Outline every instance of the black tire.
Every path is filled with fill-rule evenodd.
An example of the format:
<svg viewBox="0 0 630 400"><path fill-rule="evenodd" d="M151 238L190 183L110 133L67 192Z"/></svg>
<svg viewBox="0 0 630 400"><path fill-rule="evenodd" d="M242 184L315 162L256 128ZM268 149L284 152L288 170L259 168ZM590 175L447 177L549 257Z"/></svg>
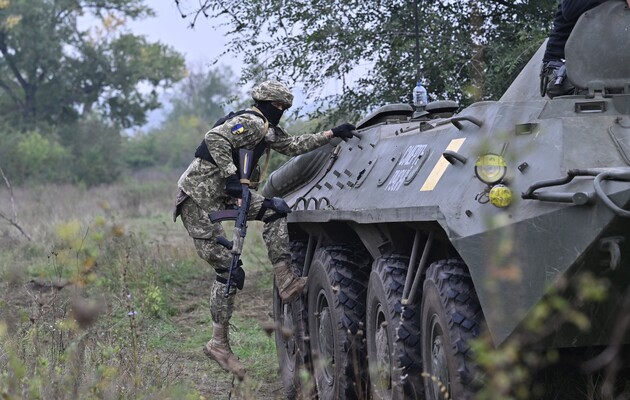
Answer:
<svg viewBox="0 0 630 400"><path fill-rule="evenodd" d="M301 371L307 369L307 363L306 356L308 352L305 340L305 331L306 319L303 296L288 304L282 304L274 279L273 306L274 319L278 324L275 335L276 348L279 362L280 374L284 387L286 398L290 400L307 397L303 393L306 389L302 388ZM302 275L306 253L306 242L295 241L291 243L292 267L297 274Z"/></svg>
<svg viewBox="0 0 630 400"><path fill-rule="evenodd" d="M427 400L450 399L472 399L478 385L476 368L472 359L473 355L468 342L479 335L484 319L470 276L464 263L458 259L436 261L428 268L424 284L421 314L421 343L425 381L425 391Z"/></svg>
<svg viewBox="0 0 630 400"><path fill-rule="evenodd" d="M361 251L355 248L339 246L331 246L319 249L310 267L308 281L308 327L315 385L319 399L324 400L351 399L366 399L367 371L365 367L366 358L363 331L365 320L365 299L368 279L365 266L369 263L368 257Z"/></svg>
<svg viewBox="0 0 630 400"><path fill-rule="evenodd" d="M421 354L419 344L420 340L418 322L419 304L412 304L403 308L401 302L409 259L401 256L388 257L376 260L370 276L367 298L366 336L368 357L368 368L370 375L370 386L372 397L379 400L404 399L422 399L424 395L423 381L421 375Z"/></svg>

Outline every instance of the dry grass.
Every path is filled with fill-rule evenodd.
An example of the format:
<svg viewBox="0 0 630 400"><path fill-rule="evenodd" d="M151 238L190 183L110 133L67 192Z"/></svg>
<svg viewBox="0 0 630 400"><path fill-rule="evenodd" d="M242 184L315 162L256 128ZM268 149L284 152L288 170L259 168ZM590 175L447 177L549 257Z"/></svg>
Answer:
<svg viewBox="0 0 630 400"><path fill-rule="evenodd" d="M170 215L174 191L174 179L145 181L89 189L73 186L44 186L32 188L13 188L19 223L34 240L29 241L8 223L0 220L0 398L72 399L77 398L190 398L226 399L231 390L234 398L283 398L278 376L274 340L264 334L260 325L271 320L271 272L260 236L260 226L252 224L244 256L248 277L245 289L238 297L234 322L238 327L233 336L233 348L251 370L245 382L232 388L232 379L199 351L211 333L208 300L213 270L198 258L181 223L173 224ZM0 209L12 214L9 191L0 189Z"/></svg>

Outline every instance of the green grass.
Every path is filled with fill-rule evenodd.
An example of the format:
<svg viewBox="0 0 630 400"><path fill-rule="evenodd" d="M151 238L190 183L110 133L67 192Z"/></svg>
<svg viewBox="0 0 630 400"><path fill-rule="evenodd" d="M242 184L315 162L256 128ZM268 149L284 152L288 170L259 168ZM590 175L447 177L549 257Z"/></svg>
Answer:
<svg viewBox="0 0 630 400"><path fill-rule="evenodd" d="M201 348L211 336L211 322L208 301L214 273L212 267L198 258L193 245L180 221L173 223L171 216L173 182L129 182L124 184L90 189L69 186L16 189L19 221L33 238L31 243L8 225L0 225L0 397L54 399L87 398L191 398L224 399L232 388L230 376L203 355ZM232 347L249 369L248 380L234 389L246 398L273 398L280 392L274 340L261 330L261 325L270 321L272 272L261 236L262 224L251 223L243 256L247 274L246 289L238 297L233 321ZM11 210L7 192L0 190L0 210Z"/></svg>
<svg viewBox="0 0 630 400"><path fill-rule="evenodd" d="M268 367L277 364L277 358L275 346L275 341L273 336L268 336L262 329L259 323L251 319L235 318L234 324L240 327L234 334L233 346L239 350L238 354L247 366L249 371L257 378L262 380L272 378L277 375L277 371Z"/></svg>

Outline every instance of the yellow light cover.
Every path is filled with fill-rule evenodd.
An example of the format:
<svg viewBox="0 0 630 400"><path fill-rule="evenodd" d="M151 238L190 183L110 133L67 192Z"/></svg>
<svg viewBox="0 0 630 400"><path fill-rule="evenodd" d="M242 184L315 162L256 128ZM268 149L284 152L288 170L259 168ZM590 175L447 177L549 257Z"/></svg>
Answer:
<svg viewBox="0 0 630 400"><path fill-rule="evenodd" d="M489 199L491 203L495 206L500 208L504 208L508 207L511 203L512 199L512 192L507 186L503 185L496 185L491 188L489 195Z"/></svg>
<svg viewBox="0 0 630 400"><path fill-rule="evenodd" d="M504 159L499 155L490 153L479 157L475 165L475 175L483 182L490 185L500 182L505 177L507 170L507 165Z"/></svg>

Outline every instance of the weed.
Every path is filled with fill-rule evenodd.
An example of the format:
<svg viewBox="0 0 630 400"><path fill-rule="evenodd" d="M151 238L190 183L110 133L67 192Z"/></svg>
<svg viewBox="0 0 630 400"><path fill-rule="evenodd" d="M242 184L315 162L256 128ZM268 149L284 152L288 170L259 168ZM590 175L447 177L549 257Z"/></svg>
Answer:
<svg viewBox="0 0 630 400"><path fill-rule="evenodd" d="M32 232L33 242L27 242L15 231L0 231L0 398L72 399L77 398L145 398L222 399L231 390L230 376L204 357L200 349L210 336L209 292L214 276L212 268L199 259L181 224L173 224L170 216L172 185L160 182L130 183L87 189L75 186L54 186L16 189L21 221ZM234 319L238 327L233 345L252 372L248 383L234 390L269 398L279 390L275 345L259 328L260 321L267 321L270 302L272 274L260 236L261 227L253 223L246 247L247 289L256 292L251 303L249 295L239 296L245 317Z"/></svg>

